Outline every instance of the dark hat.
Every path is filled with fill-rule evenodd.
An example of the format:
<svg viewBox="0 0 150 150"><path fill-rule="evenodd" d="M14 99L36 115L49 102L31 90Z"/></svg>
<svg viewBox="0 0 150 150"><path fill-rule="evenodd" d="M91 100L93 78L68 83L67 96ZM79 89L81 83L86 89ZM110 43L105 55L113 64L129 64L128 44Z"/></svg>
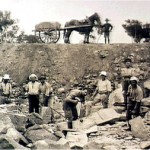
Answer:
<svg viewBox="0 0 150 150"><path fill-rule="evenodd" d="M125 58L124 62L131 62L133 61L129 58Z"/></svg>
<svg viewBox="0 0 150 150"><path fill-rule="evenodd" d="M105 20L106 21L110 21L107 17Z"/></svg>
<svg viewBox="0 0 150 150"><path fill-rule="evenodd" d="M45 81L46 77L47 76L41 75L43 76L40 76L39 80L40 80L44 79Z"/></svg>

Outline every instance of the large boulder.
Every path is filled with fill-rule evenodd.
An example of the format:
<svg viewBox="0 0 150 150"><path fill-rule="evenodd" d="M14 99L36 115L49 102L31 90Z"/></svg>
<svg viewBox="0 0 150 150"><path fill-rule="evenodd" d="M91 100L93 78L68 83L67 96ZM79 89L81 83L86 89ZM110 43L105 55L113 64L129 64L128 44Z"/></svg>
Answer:
<svg viewBox="0 0 150 150"><path fill-rule="evenodd" d="M15 127L12 122L9 116L5 113L0 112L0 119L1 117L0 122L0 133L6 133L7 131L7 129L11 128L15 128Z"/></svg>
<svg viewBox="0 0 150 150"><path fill-rule="evenodd" d="M24 149L29 150L23 146L19 144L14 140L11 138L4 135L1 135L0 138L0 149Z"/></svg>
<svg viewBox="0 0 150 150"><path fill-rule="evenodd" d="M9 116L12 122L17 130L20 131L24 132L25 130L25 125L27 121L27 119L26 115L22 114L14 113L8 113Z"/></svg>
<svg viewBox="0 0 150 150"><path fill-rule="evenodd" d="M143 120L140 116L138 117L137 117L129 121L129 122L131 126L131 130L134 137L139 138L143 140L150 140L150 127L145 125L144 122L144 118Z"/></svg>
<svg viewBox="0 0 150 150"><path fill-rule="evenodd" d="M32 124L39 124L39 125L43 124L43 120L41 116L37 113L32 113L28 115L27 118L31 123L32 121Z"/></svg>
<svg viewBox="0 0 150 150"><path fill-rule="evenodd" d="M35 125L27 129L27 131L25 133L25 137L29 140L33 142L35 142L39 140L49 139L50 140L56 141L60 138L57 137L52 133L43 128L38 125Z"/></svg>
<svg viewBox="0 0 150 150"><path fill-rule="evenodd" d="M117 113L114 109L110 108L106 109L102 109L97 112L93 113L87 117L83 118L81 122L81 120L77 120L73 122L73 128L76 129L87 129L95 125L101 125L105 123L108 123L113 121L113 122L117 120L120 120L118 119L122 116L121 115Z"/></svg>
<svg viewBox="0 0 150 150"><path fill-rule="evenodd" d="M28 143L28 142L23 135L14 128L9 128L7 131L6 136L13 139L14 140L19 143L20 142L25 144L26 146Z"/></svg>

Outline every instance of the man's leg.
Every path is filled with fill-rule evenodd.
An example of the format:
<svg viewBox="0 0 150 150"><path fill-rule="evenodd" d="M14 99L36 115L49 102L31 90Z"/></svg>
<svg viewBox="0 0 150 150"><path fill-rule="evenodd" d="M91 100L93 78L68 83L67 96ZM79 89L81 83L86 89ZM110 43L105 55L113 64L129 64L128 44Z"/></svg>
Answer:
<svg viewBox="0 0 150 150"><path fill-rule="evenodd" d="M108 96L106 94L102 94L101 97L103 108L108 108Z"/></svg>
<svg viewBox="0 0 150 150"><path fill-rule="evenodd" d="M45 96L44 102L44 106L46 106L47 107L49 102L50 96Z"/></svg>
<svg viewBox="0 0 150 150"><path fill-rule="evenodd" d="M94 105L101 102L101 95L99 94L97 94L94 99L92 103L92 105Z"/></svg>
<svg viewBox="0 0 150 150"><path fill-rule="evenodd" d="M77 120L78 119L78 115L77 111L76 106L75 106L71 107L71 108L73 119L73 120Z"/></svg>
<svg viewBox="0 0 150 150"><path fill-rule="evenodd" d="M40 96L36 95L34 97L34 108L36 113L39 113L39 97Z"/></svg>
<svg viewBox="0 0 150 150"><path fill-rule="evenodd" d="M33 98L33 96L31 95L28 96L29 106L29 113L30 113L34 112L33 103L34 103Z"/></svg>

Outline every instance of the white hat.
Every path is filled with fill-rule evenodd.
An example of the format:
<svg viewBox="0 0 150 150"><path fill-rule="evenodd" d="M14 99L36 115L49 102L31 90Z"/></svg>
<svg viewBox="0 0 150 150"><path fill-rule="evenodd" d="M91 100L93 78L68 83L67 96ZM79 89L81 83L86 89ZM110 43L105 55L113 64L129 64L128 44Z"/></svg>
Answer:
<svg viewBox="0 0 150 150"><path fill-rule="evenodd" d="M5 74L3 78L4 79L10 79L9 75L7 74Z"/></svg>
<svg viewBox="0 0 150 150"><path fill-rule="evenodd" d="M30 81L32 77L33 79L35 77L37 81L38 79L38 78L35 74L31 74L29 77Z"/></svg>
<svg viewBox="0 0 150 150"><path fill-rule="evenodd" d="M130 78L130 81L137 81L138 83L139 79L136 77L134 76Z"/></svg>
<svg viewBox="0 0 150 150"><path fill-rule="evenodd" d="M100 76L102 75L107 76L107 73L105 71L101 71Z"/></svg>

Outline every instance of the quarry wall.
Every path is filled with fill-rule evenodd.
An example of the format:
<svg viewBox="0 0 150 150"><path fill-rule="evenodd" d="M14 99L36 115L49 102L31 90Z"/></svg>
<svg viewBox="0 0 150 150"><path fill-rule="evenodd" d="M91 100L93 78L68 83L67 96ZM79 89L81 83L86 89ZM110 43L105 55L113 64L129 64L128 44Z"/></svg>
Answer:
<svg viewBox="0 0 150 150"><path fill-rule="evenodd" d="M106 44L108 45L102 44L0 44L0 74L2 75L8 73L12 78L15 82L20 83L24 81L31 73L35 73L39 76L44 73L49 77L50 81L54 81L65 85L82 79L83 77L86 78L91 75L96 77L100 71L104 70L109 72L109 78L112 78L113 74L115 74L116 70L116 63L123 67L123 59L132 53L134 54L134 67L139 68L140 70L140 77L144 79L147 78L147 75L150 69L150 44L145 43L143 44Z"/></svg>

